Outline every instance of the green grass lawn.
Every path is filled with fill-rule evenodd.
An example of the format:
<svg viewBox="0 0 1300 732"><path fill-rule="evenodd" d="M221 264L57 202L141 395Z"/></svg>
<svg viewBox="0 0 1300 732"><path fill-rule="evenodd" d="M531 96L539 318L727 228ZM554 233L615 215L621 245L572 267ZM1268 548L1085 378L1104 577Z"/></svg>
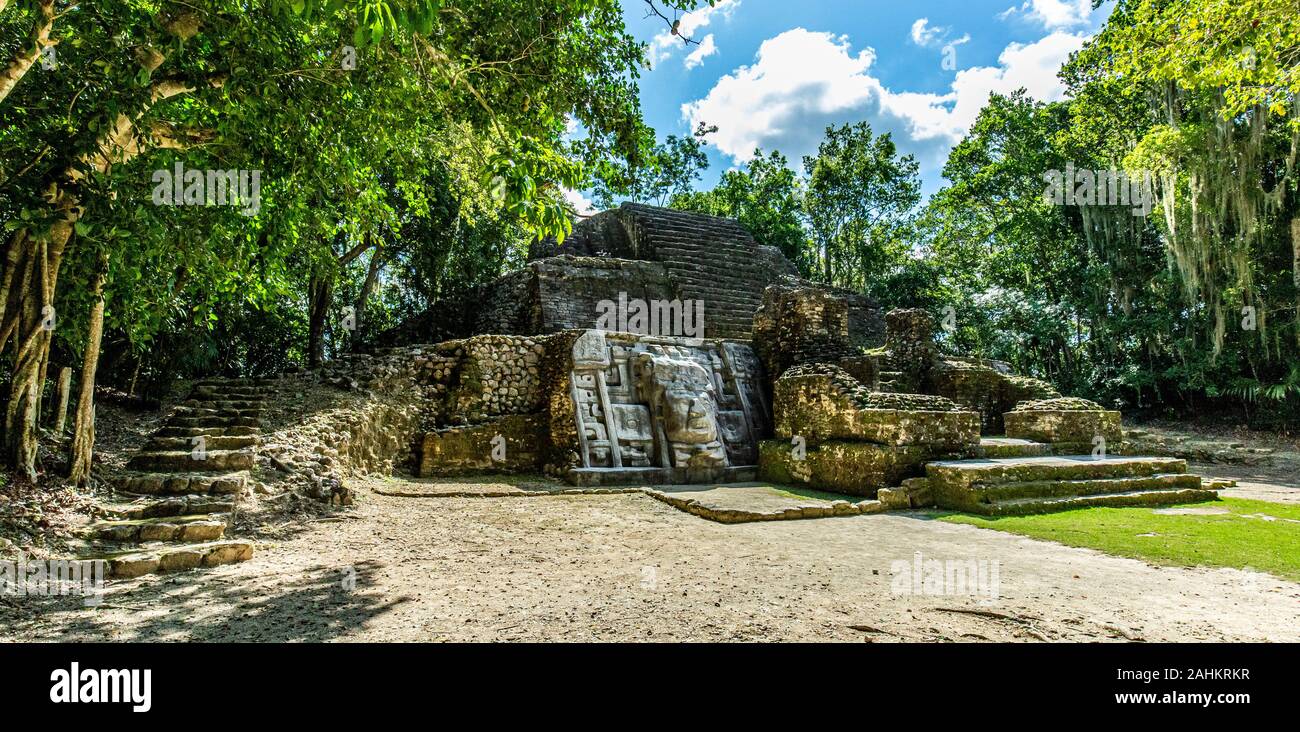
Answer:
<svg viewBox="0 0 1300 732"><path fill-rule="evenodd" d="M1183 514L1157 514L1153 508L1090 508L1041 515L1006 517L984 517L955 513L938 515L940 520L994 529L1166 565L1248 568L1300 582L1300 505L1230 498L1176 507L1227 509L1228 513L1205 515Z"/></svg>

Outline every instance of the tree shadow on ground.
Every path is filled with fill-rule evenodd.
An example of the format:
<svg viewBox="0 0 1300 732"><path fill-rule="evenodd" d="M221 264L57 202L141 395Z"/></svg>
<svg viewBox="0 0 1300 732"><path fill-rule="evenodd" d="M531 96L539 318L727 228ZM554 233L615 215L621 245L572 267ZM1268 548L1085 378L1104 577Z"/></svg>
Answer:
<svg viewBox="0 0 1300 732"><path fill-rule="evenodd" d="M169 640L239 642L315 642L336 639L411 600L407 595L390 598L376 591L376 574L385 567L381 562L368 561L345 567L311 566L300 576L270 585L242 575L218 576L210 570L161 575L126 586L110 586L98 608L86 608L81 597L14 598L0 609L0 622L14 641L148 641ZM31 607L19 607L16 603L31 603Z"/></svg>

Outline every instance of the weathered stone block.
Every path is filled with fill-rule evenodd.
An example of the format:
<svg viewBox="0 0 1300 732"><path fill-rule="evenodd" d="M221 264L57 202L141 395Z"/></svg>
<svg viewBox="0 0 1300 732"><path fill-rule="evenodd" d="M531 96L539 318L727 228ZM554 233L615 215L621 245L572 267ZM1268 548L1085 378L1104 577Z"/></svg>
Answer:
<svg viewBox="0 0 1300 732"><path fill-rule="evenodd" d="M1101 436L1110 444L1119 445L1123 436L1120 412L1102 409L1099 405L1079 399L1050 399L1031 402L1025 402L1004 415L1007 437L1059 444L1092 445L1096 437Z"/></svg>
<svg viewBox="0 0 1300 732"><path fill-rule="evenodd" d="M163 571L177 571L193 569L200 566L205 552L198 550L191 550L181 549L167 552L160 557L158 570Z"/></svg>
<svg viewBox="0 0 1300 732"><path fill-rule="evenodd" d="M427 433L422 443L419 470L419 477L468 474L479 472L528 472L538 470L541 455L540 448L544 438L544 419L539 415L509 415L486 423L472 426L450 428Z"/></svg>
<svg viewBox="0 0 1300 732"><path fill-rule="evenodd" d="M809 445L831 439L856 440L886 445L917 445L953 450L979 443L980 425L978 413L962 410L950 401L940 397L912 394L869 393L840 369L816 363L819 373L808 367L795 367L775 383L773 399L776 436L788 438L801 436Z"/></svg>
<svg viewBox="0 0 1300 732"><path fill-rule="evenodd" d="M159 558L156 554L146 553L124 555L114 558L110 562L110 576L116 579L127 579L141 576L156 571L159 566Z"/></svg>
<svg viewBox="0 0 1300 732"><path fill-rule="evenodd" d="M905 478L920 474L925 462L936 457L936 450L921 446L892 446L855 442L834 441L808 447L801 460L788 440L765 440L760 445L759 473L761 479L786 484L804 485L823 490L848 494L875 497L880 489L896 485Z"/></svg>

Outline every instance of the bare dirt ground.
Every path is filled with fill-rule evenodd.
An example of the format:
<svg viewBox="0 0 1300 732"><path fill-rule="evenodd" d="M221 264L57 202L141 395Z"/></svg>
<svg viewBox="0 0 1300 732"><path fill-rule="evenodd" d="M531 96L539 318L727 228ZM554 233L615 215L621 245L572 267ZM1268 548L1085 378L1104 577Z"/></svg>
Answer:
<svg viewBox="0 0 1300 732"><path fill-rule="evenodd" d="M262 526L254 560L215 569L111 583L101 606L86 609L77 598L8 598L0 603L0 639L35 641L980 641L1300 641L1300 585L1238 570L1171 568L972 527L933 521L918 512L732 525L709 522L638 494L605 495L427 498L380 495L371 487L400 488L400 481L357 482L358 505L323 521ZM917 551L925 560L998 561L996 596L911 594L908 581L896 588L894 570L911 567Z"/></svg>

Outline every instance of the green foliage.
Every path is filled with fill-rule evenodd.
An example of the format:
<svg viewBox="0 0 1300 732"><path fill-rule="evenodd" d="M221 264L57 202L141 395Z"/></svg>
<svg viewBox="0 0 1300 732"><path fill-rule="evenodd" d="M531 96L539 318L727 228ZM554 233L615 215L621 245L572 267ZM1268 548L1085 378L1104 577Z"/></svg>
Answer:
<svg viewBox="0 0 1300 732"><path fill-rule="evenodd" d="M822 280L828 283L848 287L864 287L868 275L881 272L908 252L912 209L920 202L917 162L910 156L898 157L890 134L874 136L867 123L828 128L816 156L805 156L803 166L807 176L804 201L809 230L818 250Z"/></svg>
<svg viewBox="0 0 1300 732"><path fill-rule="evenodd" d="M625 166L610 164L601 167L596 179L594 201L600 208L612 208L618 198L663 206L671 201L674 197L687 194L709 164L703 148L707 143L705 137L718 129L701 123L689 138L670 134L662 144L653 145L653 131L646 129L637 155L629 157Z"/></svg>
<svg viewBox="0 0 1300 732"><path fill-rule="evenodd" d="M991 98L967 138L953 150L944 172L951 184L934 197L921 219L953 295L960 322L955 343L1053 381L1064 390L1127 407L1200 405L1278 397L1284 414L1300 402L1288 387L1300 350L1300 272L1293 271L1293 223L1300 215L1294 166L1295 132L1293 62L1283 70L1269 59L1298 59L1294 15L1281 19L1272 0L1226 3L1213 0L1120 1L1105 27L1061 72L1072 93L1068 101L1045 105L1018 95ZM1094 170L1118 169L1153 182L1154 209L1144 216L1123 207L1054 205L1045 200L1043 173L1068 166ZM1250 45L1258 66L1238 69L1242 44Z"/></svg>
<svg viewBox="0 0 1300 732"><path fill-rule="evenodd" d="M106 325L114 359L147 361L142 373L159 375L271 369L302 358L308 283L328 281L336 294L326 347L335 353L353 340L336 326L345 306L355 305L372 259L379 270L368 322L377 327L447 289L462 287L500 272L535 235L565 235L571 226L561 189L581 187L596 169L633 156L644 132L635 83L646 49L624 30L619 4L613 0L222 0L197 7L173 0L124 0L112 3L57 3L58 70L30 72L0 104L0 212L8 233L23 228L38 234L60 215L49 206L49 187L71 166L79 171L78 198L85 207L66 257L55 301L60 317L54 352L64 361L77 362L89 302L84 285L101 251L110 257ZM152 174L178 163L191 170L257 170L261 176L260 208L247 217L231 206L151 206ZM0 15L0 55L8 58L24 44L32 21L30 6ZM134 121L126 151L101 171L103 138L124 113ZM185 86L185 92L159 100L150 97L161 81ZM582 135L566 139L569 120L577 122ZM105 378L125 382L121 369L107 369Z"/></svg>

